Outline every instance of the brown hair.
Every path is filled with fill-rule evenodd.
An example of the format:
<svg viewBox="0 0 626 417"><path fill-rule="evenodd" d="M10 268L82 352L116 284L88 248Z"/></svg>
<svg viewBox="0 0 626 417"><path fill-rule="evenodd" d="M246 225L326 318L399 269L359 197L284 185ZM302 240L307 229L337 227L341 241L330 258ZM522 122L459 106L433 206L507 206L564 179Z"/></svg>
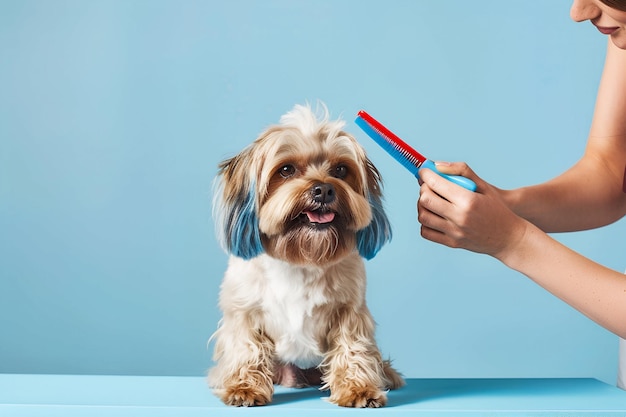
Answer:
<svg viewBox="0 0 626 417"><path fill-rule="evenodd" d="M622 11L626 11L626 0L601 0L603 3L614 9Z"/></svg>

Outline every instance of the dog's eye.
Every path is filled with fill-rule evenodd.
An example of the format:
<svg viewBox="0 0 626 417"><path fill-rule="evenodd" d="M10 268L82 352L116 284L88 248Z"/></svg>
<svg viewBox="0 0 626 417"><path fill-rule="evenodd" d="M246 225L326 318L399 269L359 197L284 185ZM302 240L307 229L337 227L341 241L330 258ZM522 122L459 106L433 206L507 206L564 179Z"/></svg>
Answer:
<svg viewBox="0 0 626 417"><path fill-rule="evenodd" d="M282 178L288 178L294 175L296 170L294 166L289 164L280 168L279 172Z"/></svg>
<svg viewBox="0 0 626 417"><path fill-rule="evenodd" d="M344 165L338 165L334 170L333 174L332 175L337 178L342 179L346 177L348 173L348 168Z"/></svg>

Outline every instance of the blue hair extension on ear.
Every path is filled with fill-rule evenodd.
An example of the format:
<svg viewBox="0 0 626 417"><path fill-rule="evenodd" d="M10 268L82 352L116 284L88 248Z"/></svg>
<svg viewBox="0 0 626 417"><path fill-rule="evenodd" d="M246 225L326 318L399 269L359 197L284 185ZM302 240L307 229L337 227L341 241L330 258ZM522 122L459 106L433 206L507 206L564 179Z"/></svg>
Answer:
<svg viewBox="0 0 626 417"><path fill-rule="evenodd" d="M357 248L361 256L368 260L373 258L387 241L391 240L392 235L390 223L383 209L381 198L370 196L370 204L372 211L372 221L367 227L357 232Z"/></svg>
<svg viewBox="0 0 626 417"><path fill-rule="evenodd" d="M225 227L226 235L226 243L228 251L234 255L247 260L255 257L264 252L261 240L259 228L259 224L256 212L254 185L252 186L247 195L242 200L235 205L228 215Z"/></svg>

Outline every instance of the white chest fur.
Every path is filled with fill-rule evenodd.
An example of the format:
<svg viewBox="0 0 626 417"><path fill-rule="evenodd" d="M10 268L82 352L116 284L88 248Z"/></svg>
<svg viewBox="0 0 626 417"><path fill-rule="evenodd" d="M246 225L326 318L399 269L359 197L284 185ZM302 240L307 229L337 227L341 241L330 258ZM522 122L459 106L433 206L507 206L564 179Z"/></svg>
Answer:
<svg viewBox="0 0 626 417"><path fill-rule="evenodd" d="M220 304L225 313L239 314L243 311L256 311L254 327L259 325L274 342L275 346L276 359L284 363L291 363L303 369L318 366L323 357L317 338L326 331L327 319L313 316L317 307L332 302L324 295L325 287L324 269L295 266L263 254L251 260L245 260L232 256L223 281Z"/></svg>
<svg viewBox="0 0 626 417"><path fill-rule="evenodd" d="M291 265L266 256L262 256L256 259L261 262L262 270L262 284L259 289L259 301L263 310L264 326L267 333L274 340L277 359L286 363L292 363L304 369L319 365L322 357L315 334L320 334L319 326L325 326L313 314L316 307L327 302L323 292L324 288L320 281L323 271L317 268L304 268Z"/></svg>

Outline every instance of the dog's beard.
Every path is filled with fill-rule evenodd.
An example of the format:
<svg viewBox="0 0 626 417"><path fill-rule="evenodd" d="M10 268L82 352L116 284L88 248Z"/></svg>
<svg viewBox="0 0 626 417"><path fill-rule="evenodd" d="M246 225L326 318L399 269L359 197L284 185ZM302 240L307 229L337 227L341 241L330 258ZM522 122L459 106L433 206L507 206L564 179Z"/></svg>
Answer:
<svg viewBox="0 0 626 417"><path fill-rule="evenodd" d="M264 236L263 243L267 253L271 256L287 261L293 264L327 264L342 258L355 248L356 242L355 232L350 233L336 223L338 219L336 215L332 223L326 223L322 224L309 222L301 215L292 221L284 234L270 237Z"/></svg>
<svg viewBox="0 0 626 417"><path fill-rule="evenodd" d="M367 205L361 204L360 210L368 212L356 217L352 210L348 209L341 204L326 205L313 203L304 196L301 201L293 205L291 210L283 215L275 224L274 233L264 233L262 239L264 248L269 255L293 264L306 264L325 265L341 259L356 248L356 236L355 223L371 217ZM288 207L278 202L269 200L268 205ZM265 212L280 216L280 211L263 210Z"/></svg>

